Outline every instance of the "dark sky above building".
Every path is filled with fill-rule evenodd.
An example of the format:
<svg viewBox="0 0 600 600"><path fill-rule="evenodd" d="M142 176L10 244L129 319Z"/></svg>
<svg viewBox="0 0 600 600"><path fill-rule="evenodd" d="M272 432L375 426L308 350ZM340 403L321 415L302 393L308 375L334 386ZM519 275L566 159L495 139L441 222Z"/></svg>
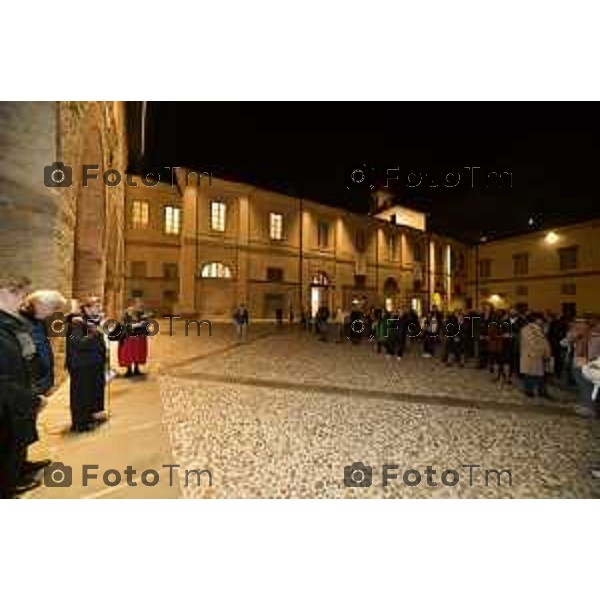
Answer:
<svg viewBox="0 0 600 600"><path fill-rule="evenodd" d="M596 174L600 163L598 106L594 103L435 103L319 103L151 102L147 104L145 167L186 166L211 171L214 175L247 182L366 214L369 210L370 185L393 193L398 202L428 212L430 228L472 241L482 235L493 237L600 216ZM350 174L359 168L368 175L363 183L353 183ZM134 122L139 119L140 110L131 104ZM493 172L511 173L498 178ZM140 128L132 127L134 138Z"/></svg>

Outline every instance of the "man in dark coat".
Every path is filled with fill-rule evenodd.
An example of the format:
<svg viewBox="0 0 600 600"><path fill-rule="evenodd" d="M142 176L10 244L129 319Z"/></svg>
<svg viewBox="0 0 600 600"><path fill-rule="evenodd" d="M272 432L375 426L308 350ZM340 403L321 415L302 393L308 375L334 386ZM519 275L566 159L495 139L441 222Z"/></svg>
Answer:
<svg viewBox="0 0 600 600"><path fill-rule="evenodd" d="M484 304L483 309L477 323L474 328L479 334L479 368L483 369L486 368L491 369L489 350L489 341L488 330L490 325L494 320L494 316L491 304Z"/></svg>
<svg viewBox="0 0 600 600"><path fill-rule="evenodd" d="M443 361L448 367L452 364L451 360L453 356L460 367L465 367L465 337L470 333L468 330L469 324L461 310L456 310L448 316L444 325L444 334L446 337L446 344Z"/></svg>
<svg viewBox="0 0 600 600"><path fill-rule="evenodd" d="M47 323L57 323L66 307L66 301L60 292L53 290L38 290L27 297L20 312L20 316L26 321L30 328L36 351L36 355L33 363L32 384L35 393L42 397L48 397L54 386L54 357L53 350L48 333ZM44 459L35 461L26 460L23 465L23 476L42 469L51 463L51 459Z"/></svg>
<svg viewBox="0 0 600 600"><path fill-rule="evenodd" d="M520 376L520 332L527 324L525 318L513 307L509 308L508 320L508 324L510 332L510 353L512 358L511 371L512 375Z"/></svg>
<svg viewBox="0 0 600 600"><path fill-rule="evenodd" d="M395 312L390 315L387 331L387 346L388 356L396 356L397 360L401 360L403 356L406 344L406 337L408 325L410 322L410 315L397 312Z"/></svg>
<svg viewBox="0 0 600 600"><path fill-rule="evenodd" d="M330 314L329 308L325 305L321 305L318 310L316 315L317 323L317 332L319 336L320 341L327 341L328 321Z"/></svg>
<svg viewBox="0 0 600 600"><path fill-rule="evenodd" d="M245 342L247 338L247 333L249 322L249 312L244 304L240 304L235 311L233 315L233 320L236 328L237 338L238 342Z"/></svg>
<svg viewBox="0 0 600 600"><path fill-rule="evenodd" d="M81 304L82 312L71 319L67 340L67 346L66 365L70 375L70 405L72 421L72 431L77 432L89 431L107 419L103 414L106 377L107 350L103 332L100 327L101 313L101 304L97 298L92 298Z"/></svg>
<svg viewBox="0 0 600 600"><path fill-rule="evenodd" d="M32 380L32 367L35 354L35 347L28 324L19 315L19 308L25 297L29 283L25 277L2 276L0 280L0 498L9 498L40 485L40 481L32 474L24 478L22 474L28 446L37 441L36 416L44 401L33 391Z"/></svg>
<svg viewBox="0 0 600 600"><path fill-rule="evenodd" d="M548 316L549 321L548 326L548 331L547 335L551 348L554 361L554 374L558 379L562 375L565 356L564 348L561 344L562 340L566 337L568 328L568 323L566 318L562 315L558 317L549 311Z"/></svg>

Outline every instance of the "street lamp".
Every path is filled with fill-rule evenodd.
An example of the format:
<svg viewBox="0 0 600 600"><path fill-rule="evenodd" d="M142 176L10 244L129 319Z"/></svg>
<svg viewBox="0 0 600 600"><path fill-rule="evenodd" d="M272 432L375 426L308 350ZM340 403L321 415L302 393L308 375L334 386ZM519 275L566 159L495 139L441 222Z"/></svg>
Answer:
<svg viewBox="0 0 600 600"><path fill-rule="evenodd" d="M545 237L545 239L546 243L551 244L555 244L558 240L558 236L554 231L550 231Z"/></svg>

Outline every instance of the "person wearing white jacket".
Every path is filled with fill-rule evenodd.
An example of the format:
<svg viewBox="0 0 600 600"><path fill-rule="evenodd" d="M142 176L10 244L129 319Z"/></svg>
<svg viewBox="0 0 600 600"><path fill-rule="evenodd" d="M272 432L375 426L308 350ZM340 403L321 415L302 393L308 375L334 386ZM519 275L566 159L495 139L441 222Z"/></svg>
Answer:
<svg viewBox="0 0 600 600"><path fill-rule="evenodd" d="M592 383L593 387L591 394L591 401L597 402L600 389L600 357L582 366L582 376Z"/></svg>

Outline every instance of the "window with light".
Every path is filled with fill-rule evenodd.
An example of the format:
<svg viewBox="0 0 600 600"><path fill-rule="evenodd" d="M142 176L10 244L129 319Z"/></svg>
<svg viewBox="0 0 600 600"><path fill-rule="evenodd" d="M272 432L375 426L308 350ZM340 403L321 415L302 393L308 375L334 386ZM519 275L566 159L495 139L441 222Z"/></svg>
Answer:
<svg viewBox="0 0 600 600"><path fill-rule="evenodd" d="M273 240L283 240L283 215L279 213L270 213L270 238Z"/></svg>
<svg viewBox="0 0 600 600"><path fill-rule="evenodd" d="M169 206L165 206L165 233L170 234L179 234L181 225L181 209L177 207Z"/></svg>
<svg viewBox="0 0 600 600"><path fill-rule="evenodd" d="M225 232L226 207L226 203L219 201L212 201L211 204L211 230L218 231Z"/></svg>
<svg viewBox="0 0 600 600"><path fill-rule="evenodd" d="M149 223L149 203L145 201L134 201L132 208L132 227L136 229L140 229L147 228Z"/></svg>

